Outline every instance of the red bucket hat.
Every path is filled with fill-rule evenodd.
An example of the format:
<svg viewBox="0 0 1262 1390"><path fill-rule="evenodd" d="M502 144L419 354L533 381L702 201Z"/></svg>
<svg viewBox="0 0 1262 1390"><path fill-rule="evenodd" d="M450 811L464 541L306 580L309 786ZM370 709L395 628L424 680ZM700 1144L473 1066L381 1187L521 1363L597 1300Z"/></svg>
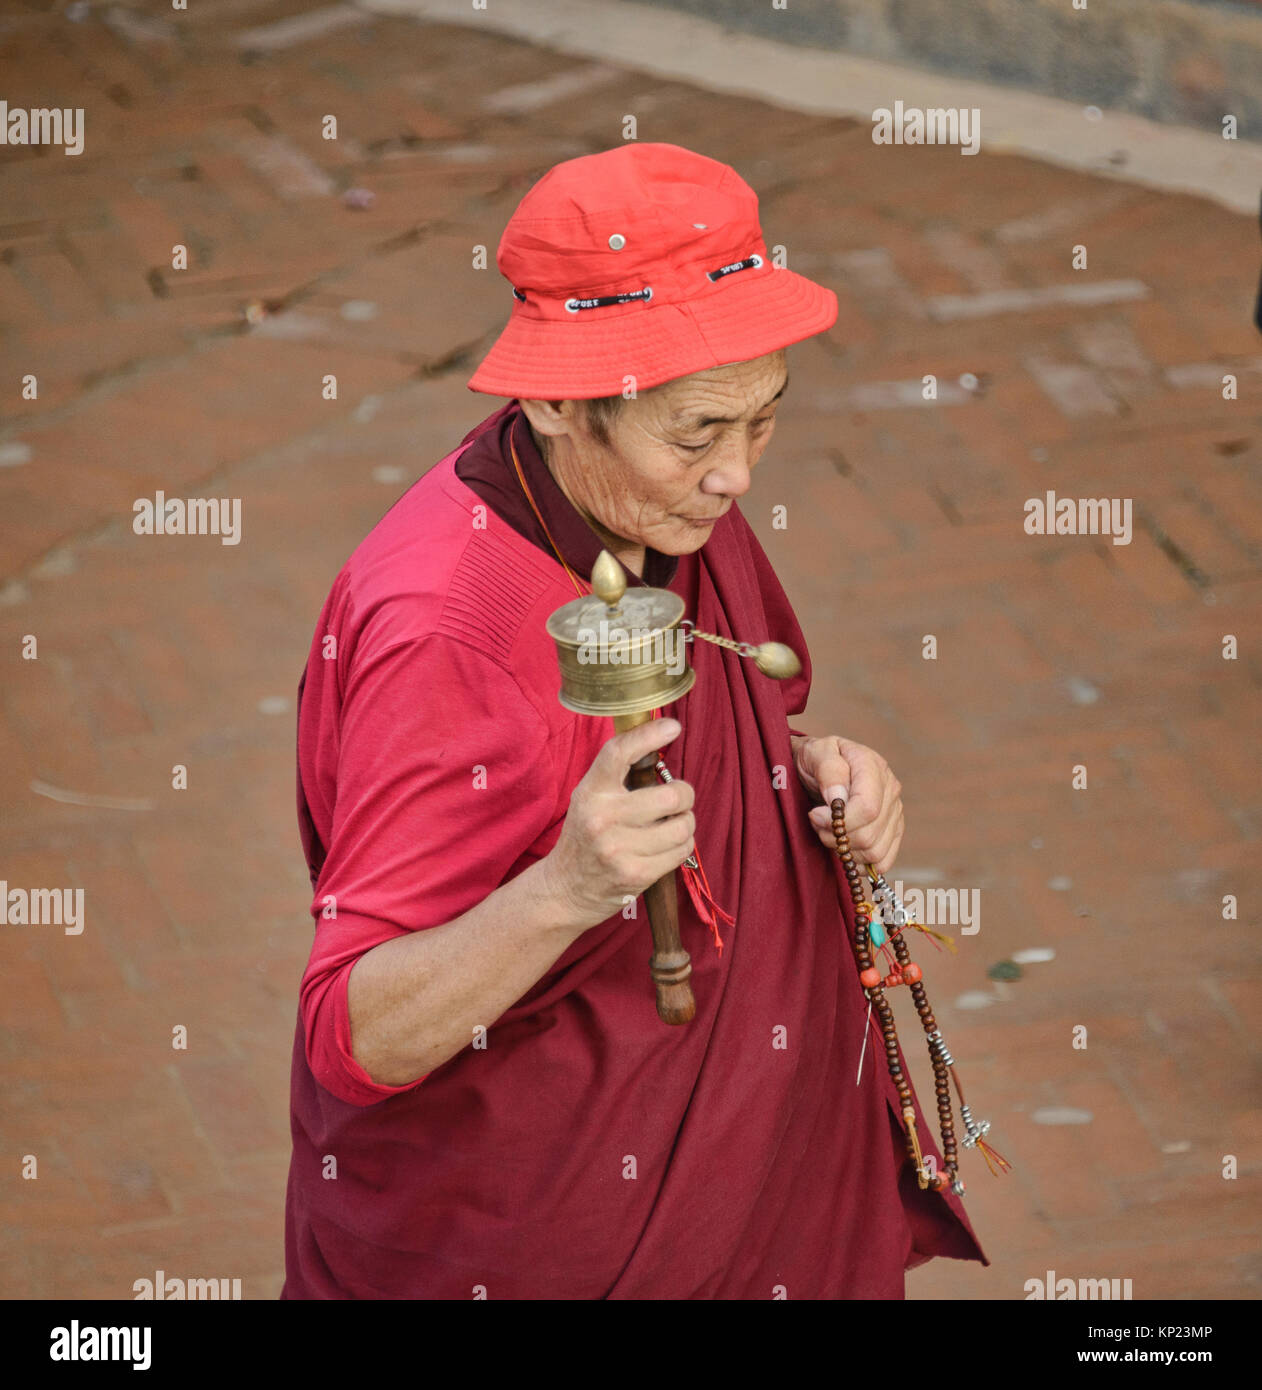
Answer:
<svg viewBox="0 0 1262 1390"><path fill-rule="evenodd" d="M622 394L630 377L639 391L712 367L754 359L830 328L838 317L834 292L770 262L759 226L757 195L734 170L719 162L674 145L628 143L612 150L563 162L544 175L525 196L506 227L497 251L497 265L514 290L510 320L468 384L470 389L498 396L543 399L579 399Z"/></svg>

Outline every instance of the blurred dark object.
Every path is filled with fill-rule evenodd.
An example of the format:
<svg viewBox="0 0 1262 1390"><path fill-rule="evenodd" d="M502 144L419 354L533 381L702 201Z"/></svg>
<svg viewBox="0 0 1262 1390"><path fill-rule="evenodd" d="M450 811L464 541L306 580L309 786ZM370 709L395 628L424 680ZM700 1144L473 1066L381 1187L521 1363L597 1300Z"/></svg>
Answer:
<svg viewBox="0 0 1262 1390"><path fill-rule="evenodd" d="M1260 273L1259 285L1257 297L1255 304L1254 322L1259 331L1262 332L1262 273ZM1260 201L1259 214L1259 222L1260 230L1262 230L1262 201Z"/></svg>

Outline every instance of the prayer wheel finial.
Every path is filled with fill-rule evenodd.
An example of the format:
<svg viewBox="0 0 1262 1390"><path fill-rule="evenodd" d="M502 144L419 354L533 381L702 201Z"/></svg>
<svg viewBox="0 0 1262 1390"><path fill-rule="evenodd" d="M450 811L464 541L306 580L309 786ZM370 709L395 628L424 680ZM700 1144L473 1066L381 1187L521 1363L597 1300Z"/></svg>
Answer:
<svg viewBox="0 0 1262 1390"><path fill-rule="evenodd" d="M602 550L594 563L591 573L592 592L611 609L616 608L625 593L627 585L625 572L620 564L608 550Z"/></svg>

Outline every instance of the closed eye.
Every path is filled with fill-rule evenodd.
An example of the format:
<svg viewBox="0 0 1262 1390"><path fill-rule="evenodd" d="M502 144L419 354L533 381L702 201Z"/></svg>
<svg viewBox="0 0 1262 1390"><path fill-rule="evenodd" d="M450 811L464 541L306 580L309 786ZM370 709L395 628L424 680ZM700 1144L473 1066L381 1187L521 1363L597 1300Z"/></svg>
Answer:
<svg viewBox="0 0 1262 1390"><path fill-rule="evenodd" d="M715 441L712 439L699 444L687 444L679 442L674 446L693 457L698 457L709 449ZM755 419L750 424L750 429L756 434L768 433L769 429L775 422L775 415Z"/></svg>

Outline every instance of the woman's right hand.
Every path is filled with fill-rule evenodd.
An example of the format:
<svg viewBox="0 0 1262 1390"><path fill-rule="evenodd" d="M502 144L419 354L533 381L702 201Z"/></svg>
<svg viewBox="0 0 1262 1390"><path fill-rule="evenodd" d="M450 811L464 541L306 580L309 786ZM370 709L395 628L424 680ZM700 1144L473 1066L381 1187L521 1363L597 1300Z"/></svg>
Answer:
<svg viewBox="0 0 1262 1390"><path fill-rule="evenodd" d="M677 720L666 718L653 720L610 738L600 749L586 774L575 788L558 842L545 859L550 889L587 928L606 920L664 875L679 867L693 850L695 827L693 788L681 780L631 790L625 785L631 766L646 755L667 746L683 731Z"/></svg>

